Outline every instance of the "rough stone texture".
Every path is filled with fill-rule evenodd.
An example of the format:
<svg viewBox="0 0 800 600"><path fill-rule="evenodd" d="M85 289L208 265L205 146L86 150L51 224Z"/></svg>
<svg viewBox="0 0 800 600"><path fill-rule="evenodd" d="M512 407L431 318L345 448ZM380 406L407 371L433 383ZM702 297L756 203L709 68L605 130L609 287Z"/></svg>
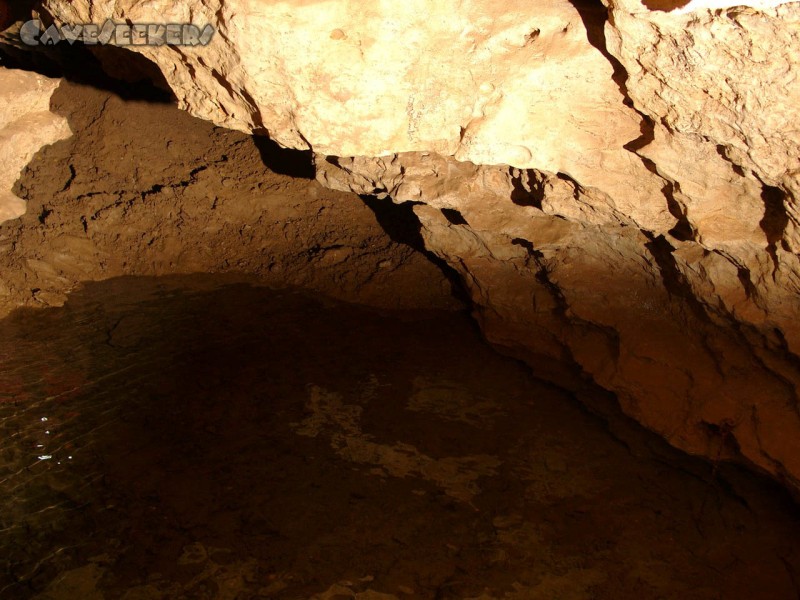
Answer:
<svg viewBox="0 0 800 600"><path fill-rule="evenodd" d="M426 203L415 208L424 228L428 246L464 275L487 337L538 365L543 358L572 358L599 383L617 392L624 410L680 447L715 459L739 456L797 489L800 466L797 353L799 276L795 227L799 147L795 123L800 122L800 86L793 85L800 48L797 4L762 12L746 9L678 16L636 7L614 8L607 30L611 48L629 75L623 87L641 113L642 135L625 147L663 180L659 201L677 220L668 230L657 219L629 211L613 198L563 173L458 164L432 155L410 154L378 159L318 159L319 179L330 186ZM628 177L625 184L635 188L636 178Z"/></svg>
<svg viewBox="0 0 800 600"><path fill-rule="evenodd" d="M428 247L463 275L487 337L539 366L573 360L598 382L617 393L625 410L679 447L717 459L737 456L800 490L800 412L798 406L800 195L800 88L796 80L800 49L800 4L758 1L751 7L728 7L729 2L605 0L606 8L595 2L491 3L479 1L362 5L347 1L258 3L231 0L183 3L46 0L45 9L62 20L207 21L219 26L219 35L208 49L142 49L160 68L185 109L221 126L268 134L283 145L318 152L318 179L330 187L391 196L397 202L413 200Z"/></svg>
<svg viewBox="0 0 800 600"><path fill-rule="evenodd" d="M7 69L0 69L0 162L0 222L16 218L25 213L25 202L15 195L11 191L22 170L40 148L70 136L71 132L66 120L48 111L50 99L61 80L47 78L37 74Z"/></svg>
<svg viewBox="0 0 800 600"><path fill-rule="evenodd" d="M567 173L584 183L607 191L633 218L654 220L666 227L674 220L659 197L662 181L622 147L640 135L640 116L625 103L609 61L586 41L588 33L578 10L567 0L551 0L532 6L524 0L503 3L502 10L483 0L389 3L365 9L361 3L351 1L322 3L166 2L69 2L47 0L46 9L65 22L101 22L107 18L144 22L211 22L220 30L209 48L136 48L158 64L184 109L223 126L244 131L266 132L282 145L338 156L381 155L409 151L432 151L477 163L514 165ZM636 187L625 182L635 177Z"/></svg>
<svg viewBox="0 0 800 600"><path fill-rule="evenodd" d="M318 160L319 178L331 188L354 188L361 193L390 196L397 201L426 201L415 207L427 245L462 275L475 305L475 313L489 341L508 349L563 385L569 378L558 366L574 360L601 385L616 392L624 411L681 448L716 459L742 457L793 486L800 466L800 439L791 432L800 430L796 401L797 372L792 358L785 356L781 333L738 326L724 306L712 304L720 293L750 309L752 301L741 289L736 268L721 255L704 250L699 244L685 244L676 251L665 238L640 229L603 202L604 197L567 179L542 172L454 163L439 156L410 154L387 159L358 159ZM696 269L695 288L683 277L681 269ZM730 292L713 287L718 279L733 288ZM372 181L365 174L378 173Z"/></svg>
<svg viewBox="0 0 800 600"><path fill-rule="evenodd" d="M41 151L22 173L14 190L29 203L24 217L0 225L0 317L22 306L60 306L81 283L128 275L149 276L182 273L246 273L262 284L278 287L295 286L365 305L410 309L460 308L442 272L412 248L393 241L381 227L374 212L357 197L323 188L316 181L274 173L264 163L261 150L252 137L215 127L166 104L124 100L109 92L66 82L52 96L53 111L68 120L76 135Z"/></svg>
<svg viewBox="0 0 800 600"><path fill-rule="evenodd" d="M735 265L755 306L742 311L730 306L737 319L758 325L780 327L792 352L797 353L800 336L796 315L800 276L797 254L800 244L797 230L800 171L800 87L796 82L800 51L800 5L796 3L758 12L747 8L735 8L713 16L708 12L676 16L655 12L642 13L638 2L612 2L612 19L607 29L610 51L621 61L628 75L626 89L649 123L651 140L637 150L668 181L675 211L690 229L687 242L697 242L705 249L722 255ZM680 267L693 286L701 285L696 269ZM718 272L712 285L726 287L724 274ZM731 305L731 295L722 293L717 302ZM683 243L680 251L685 255L694 252Z"/></svg>

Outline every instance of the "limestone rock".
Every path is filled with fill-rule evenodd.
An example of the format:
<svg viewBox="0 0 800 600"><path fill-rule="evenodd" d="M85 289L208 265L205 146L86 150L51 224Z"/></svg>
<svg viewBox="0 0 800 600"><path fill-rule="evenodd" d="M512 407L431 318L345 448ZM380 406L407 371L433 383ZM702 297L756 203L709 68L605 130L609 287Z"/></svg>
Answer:
<svg viewBox="0 0 800 600"><path fill-rule="evenodd" d="M692 162L708 166L711 172L738 169L743 176L789 192L792 206L798 201L794 194L800 174L800 132L796 127L800 114L800 88L796 81L800 58L800 5L794 3L760 11L745 7L732 8L715 14L705 11L683 14L644 11L638 0L609 0L611 19L606 29L610 52L621 62L627 74L626 89L637 109L663 128L661 138L672 135L680 139L681 150L671 156L652 157L661 172L675 178ZM714 152L733 166L709 165L708 156ZM789 242L796 249L797 240ZM642 154L648 155L646 144ZM662 147L663 141L655 140Z"/></svg>
<svg viewBox="0 0 800 600"><path fill-rule="evenodd" d="M500 164L560 172L613 196L631 217L666 228L675 223L658 192L664 182L645 168L640 158L623 147L641 135L641 117L623 102L624 98L613 78L613 66L588 40L590 34L579 11L568 0L550 0L533 5L522 0L496 5L479 0L431 3L424 0L365 8L352 0L330 3L167 2L47 0L44 8L62 22L101 22L107 18L137 22L209 22L219 30L209 47L135 48L157 63L185 109L218 125L249 132L266 132L284 146L338 156L377 156L410 151L430 151L479 164Z"/></svg>
<svg viewBox="0 0 800 600"><path fill-rule="evenodd" d="M185 110L225 127L268 135L286 147L314 150L319 180L328 187L412 202L428 249L459 272L473 301L477 318L490 341L545 371L569 362L618 395L623 410L679 447L714 459L736 458L773 475L800 493L800 257L800 85L800 4L757 0L742 5L723 0L603 0L603 4L550 0L536 4L515 0L498 5L481 0L360 5L354 1L258 3L235 0L174 3L163 0L44 0L43 9L62 22L115 20L211 23L219 32L208 47L135 48L158 65Z"/></svg>
<svg viewBox="0 0 800 600"><path fill-rule="evenodd" d="M683 220L689 239L726 256L737 266L748 292L763 309L739 317L754 324L777 323L790 349L796 354L800 348L800 329L796 327L800 272L796 263L800 242L798 227L798 189L800 182L800 89L795 80L800 63L800 4L775 2L727 8L718 3L689 3L696 8L721 8L716 13L709 10L663 12L650 10L637 0L609 0L610 19L606 29L609 50L621 63L627 74L626 89L636 108L647 118L652 133L637 150L671 186L673 210Z"/></svg>
<svg viewBox="0 0 800 600"><path fill-rule="evenodd" d="M50 97L61 81L32 73L0 68L0 144L0 222L16 218L25 213L25 202L12 193L12 189L22 170L40 148L70 136L71 132L66 120L48 111Z"/></svg>
<svg viewBox="0 0 800 600"><path fill-rule="evenodd" d="M798 372L786 355L782 334L774 335L771 326L791 330L796 309L768 310L751 288L743 286L736 262L723 252L706 249L699 242L677 240L640 231L628 217L613 210L602 196L562 177L537 171L454 163L437 156L411 153L390 158L317 159L318 177L326 186L421 203L415 206L428 247L460 273L472 298L475 315L489 340L532 364L538 372L568 386L568 377L555 369L572 359L597 382L618 394L623 410L682 449L714 458L743 458L753 466L778 476L792 488L800 487L800 442L786 431L800 430L797 402ZM759 324L751 330L737 331L735 323ZM786 294L769 299L777 307Z"/></svg>

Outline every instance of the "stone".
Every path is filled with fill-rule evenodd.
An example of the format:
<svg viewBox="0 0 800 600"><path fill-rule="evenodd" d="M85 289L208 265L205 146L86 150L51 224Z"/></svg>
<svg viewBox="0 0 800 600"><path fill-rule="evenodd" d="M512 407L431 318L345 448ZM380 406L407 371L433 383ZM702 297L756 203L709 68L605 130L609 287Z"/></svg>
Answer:
<svg viewBox="0 0 800 600"><path fill-rule="evenodd" d="M623 147L640 136L640 116L624 103L610 62L587 41L589 33L578 10L568 0L549 0L534 7L520 0L497 7L479 0L431 4L422 0L366 10L353 1L327 4L218 2L177 5L171 2L101 2L49 0L44 7L59 20L72 23L101 22L108 18L138 22L177 22L212 23L219 31L209 47L130 47L157 63L183 108L218 125L249 132L266 132L283 146L337 156L375 156L414 151L431 151L479 164L501 164L561 172L612 195L630 215L669 227L674 221L657 194L663 182ZM632 178L638 181L634 189L624 182Z"/></svg>
<svg viewBox="0 0 800 600"><path fill-rule="evenodd" d="M292 286L371 306L411 309L460 308L443 273L411 247L393 241L379 224L373 211L354 195L327 190L313 180L276 173L266 166L257 139L191 117L170 104L126 100L108 91L65 81L51 97L52 110L69 121L76 133L69 139L43 149L24 170L17 185L29 207L21 218L0 225L0 318L21 307L62 306L68 295L88 282L124 276L159 276L196 273L246 274L251 280L274 287Z"/></svg>
<svg viewBox="0 0 800 600"><path fill-rule="evenodd" d="M415 206L427 246L460 274L470 293L476 317L489 341L526 360L540 374L568 387L573 374L560 372L554 367L571 359L596 382L616 393L624 411L684 450L716 459L743 458L753 466L779 476L788 486L797 488L800 451L797 437L785 433L800 428L796 399L798 376L778 339L764 325L761 337L751 330L749 339L732 325L744 322L774 323L775 315L767 313L740 283L738 267L722 253L706 250L698 243L656 238L636 228L630 220L603 207L603 197L572 182L541 172L455 163L434 155L405 154L389 159L317 159L318 177L326 186L407 201L426 201ZM572 198L573 214L560 209Z"/></svg>
<svg viewBox="0 0 800 600"><path fill-rule="evenodd" d="M17 218L25 213L25 202L11 191L24 167L42 147L68 137L72 134L66 119L49 112L49 100L61 80L48 78L34 73L8 69L0 69L0 123L0 223Z"/></svg>
<svg viewBox="0 0 800 600"><path fill-rule="evenodd" d="M208 47L135 48L158 66L184 109L220 126L269 136L284 147L314 150L318 181L329 187L413 204L427 249L458 272L473 302L474 313L490 342L556 378L567 363L616 394L624 411L680 448L715 460L736 459L777 478L800 493L800 318L800 85L800 4L763 0L735 4L724 0L635 0L508 2L499 5L479 0L362 5L351 1L259 3L243 1L44 0L43 10L62 22L117 20L211 23L218 32Z"/></svg>

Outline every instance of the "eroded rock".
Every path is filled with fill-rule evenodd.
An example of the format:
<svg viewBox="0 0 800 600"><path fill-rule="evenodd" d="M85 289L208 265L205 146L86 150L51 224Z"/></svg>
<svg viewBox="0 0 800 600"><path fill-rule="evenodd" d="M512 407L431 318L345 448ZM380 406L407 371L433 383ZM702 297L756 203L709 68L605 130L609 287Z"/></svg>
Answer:
<svg viewBox="0 0 800 600"><path fill-rule="evenodd" d="M743 285L736 265L722 253L710 251L697 242L684 242L638 229L632 221L609 207L604 197L565 178L537 171L453 163L434 155L405 154L389 159L317 159L319 180L333 188L348 186L362 194L384 195L399 201L426 201L415 206L428 247L460 273L470 293L477 318L490 341L526 360L540 372L567 386L570 375L561 371L563 363L574 361L599 384L616 392L624 411L684 450L714 458L742 458L795 487L800 445L789 431L800 427L796 401L798 373L780 332L745 324L746 320L773 319Z"/></svg>
<svg viewBox="0 0 800 600"><path fill-rule="evenodd" d="M61 81L32 73L7 69L0 69L0 162L0 223L25 214L25 202L13 193L12 189L22 170L40 148L70 136L71 132L66 119L49 112L50 98Z"/></svg>
<svg viewBox="0 0 800 600"><path fill-rule="evenodd" d="M158 65L185 110L225 127L269 135L284 146L317 152L318 179L328 187L412 202L428 248L461 273L488 339L540 366L574 361L595 380L617 393L625 411L681 448L715 459L738 457L800 490L800 411L798 407L800 196L800 88L795 81L800 53L800 4L758 1L747 7L718 1L605 0L603 4L551 0L545 3L419 2L365 7L350 2L306 3L77 1L45 0L44 9L62 22L117 20L213 23L219 34L206 48L136 48Z"/></svg>
<svg viewBox="0 0 800 600"><path fill-rule="evenodd" d="M108 92L65 82L52 97L53 111L69 121L76 134L65 142L44 149L23 171L15 190L27 200L29 210L22 218L0 225L0 317L21 306L58 306L82 283L127 275L158 275L197 273L247 273L261 283L277 287L294 286L367 305L400 308L458 308L444 275L420 253L391 239L380 226L373 211L358 198L324 188L314 181L275 173L264 164L262 150L250 136L214 127L166 104L126 101Z"/></svg>

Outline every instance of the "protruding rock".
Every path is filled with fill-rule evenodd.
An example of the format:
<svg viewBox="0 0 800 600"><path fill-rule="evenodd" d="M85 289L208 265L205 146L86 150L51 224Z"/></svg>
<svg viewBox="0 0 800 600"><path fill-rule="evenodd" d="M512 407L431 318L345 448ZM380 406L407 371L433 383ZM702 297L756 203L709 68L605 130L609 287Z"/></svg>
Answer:
<svg viewBox="0 0 800 600"><path fill-rule="evenodd" d="M0 222L16 218L25 213L25 202L12 193L12 189L23 168L41 147L69 137L72 133L66 119L49 112L49 100L61 80L52 79L33 73L0 68L0 135Z"/></svg>
<svg viewBox="0 0 800 600"><path fill-rule="evenodd" d="M625 411L681 448L717 459L737 456L800 491L800 368L800 132L800 85L800 3L755 0L736 6L724 0L604 0L604 4L558 0L534 3L516 0L497 5L477 0L364 5L350 0L321 3L224 1L44 0L44 9L61 21L192 22L217 28L212 44L202 47L135 47L159 67L185 110L222 126L270 136L282 145L317 152L318 179L330 187L413 202L427 248L461 274L488 339L536 365L574 363L618 396Z"/></svg>

